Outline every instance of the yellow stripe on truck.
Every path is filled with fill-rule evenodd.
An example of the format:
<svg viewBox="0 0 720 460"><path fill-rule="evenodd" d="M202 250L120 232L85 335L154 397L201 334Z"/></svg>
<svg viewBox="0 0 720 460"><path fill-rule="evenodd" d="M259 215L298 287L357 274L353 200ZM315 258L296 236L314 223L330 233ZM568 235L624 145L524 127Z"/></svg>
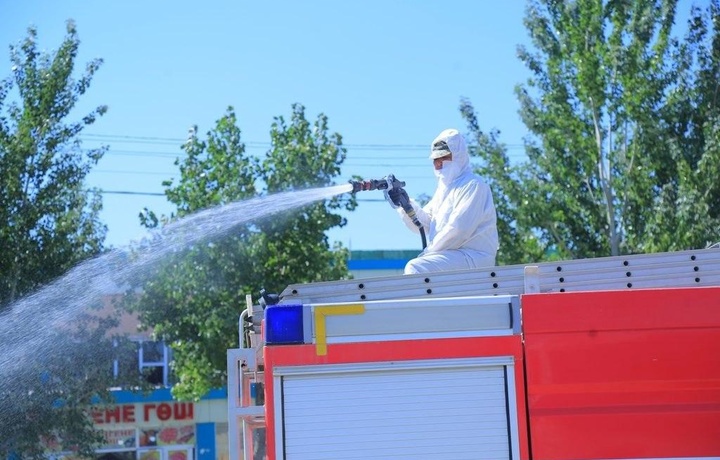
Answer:
<svg viewBox="0 0 720 460"><path fill-rule="evenodd" d="M351 305L328 306L314 306L314 317L316 336L316 352L318 356L327 355L327 347L326 316L349 315L363 314L365 310L364 304L349 304Z"/></svg>

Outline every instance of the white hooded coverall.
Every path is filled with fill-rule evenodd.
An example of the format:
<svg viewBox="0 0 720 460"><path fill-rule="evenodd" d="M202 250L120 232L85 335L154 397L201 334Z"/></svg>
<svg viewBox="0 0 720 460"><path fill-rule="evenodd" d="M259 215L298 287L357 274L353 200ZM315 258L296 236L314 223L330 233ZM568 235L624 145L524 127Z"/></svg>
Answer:
<svg viewBox="0 0 720 460"><path fill-rule="evenodd" d="M433 142L440 140L446 141L452 154L452 161L443 161L443 168L434 172L439 179L437 188L431 200L422 208L415 200L410 200L418 219L426 231L427 247L416 258L409 261L404 270L404 274L413 274L494 266L498 245L498 237L496 225L496 212L490 187L480 178L472 172L465 142L460 133L452 128L442 132ZM397 209L409 229L419 233L419 229L407 216L401 207Z"/></svg>

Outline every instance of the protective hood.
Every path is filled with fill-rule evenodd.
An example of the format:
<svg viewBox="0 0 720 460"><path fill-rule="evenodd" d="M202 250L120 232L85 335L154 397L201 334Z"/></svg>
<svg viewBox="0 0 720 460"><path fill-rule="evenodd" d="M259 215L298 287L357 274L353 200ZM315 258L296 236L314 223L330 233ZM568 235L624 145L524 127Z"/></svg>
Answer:
<svg viewBox="0 0 720 460"><path fill-rule="evenodd" d="M446 129L439 134L433 141L431 145L431 153L429 158L434 160L452 153L453 157L458 156L468 156L466 143L464 138L457 129Z"/></svg>
<svg viewBox="0 0 720 460"><path fill-rule="evenodd" d="M434 170L435 174L443 185L448 185L459 176L470 171L469 164L469 157L465 140L458 130L454 129L446 129L439 134L433 141L431 145L431 150L430 159L440 158L448 155L452 152L452 161L443 162L443 167L439 170Z"/></svg>

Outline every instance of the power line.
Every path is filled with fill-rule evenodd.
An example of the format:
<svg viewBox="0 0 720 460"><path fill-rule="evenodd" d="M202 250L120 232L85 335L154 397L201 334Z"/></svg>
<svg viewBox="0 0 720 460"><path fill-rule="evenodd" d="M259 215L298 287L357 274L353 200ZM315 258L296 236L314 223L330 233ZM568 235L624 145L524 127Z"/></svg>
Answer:
<svg viewBox="0 0 720 460"><path fill-rule="evenodd" d="M403 171L403 177L407 177L417 179L433 179L432 167L427 165L408 165L400 163L394 164L385 164L377 163L375 164L343 164L343 174L334 177L337 180L348 180L357 175L367 174L369 170L376 171ZM163 176L171 178L180 178L180 170L158 171L151 171L131 169L110 169L95 169L90 173L94 175L101 174L137 175L150 176Z"/></svg>
<svg viewBox="0 0 720 460"><path fill-rule="evenodd" d="M133 191L111 190L101 190L97 191L103 195L124 195L147 196L165 196L165 194L161 192L139 192Z"/></svg>
<svg viewBox="0 0 720 460"><path fill-rule="evenodd" d="M429 170L431 164L426 160L407 160L400 158L395 161L386 161L391 159L386 158L380 163L377 158L368 157L354 158L346 158L342 164L343 170L350 170L362 168L375 168L398 169L408 170L409 169L416 169ZM93 172L104 174L128 174L176 176L180 172L176 169L169 171L145 171L134 169L124 170L118 169L106 168L104 169L94 169ZM121 156L132 153L137 153L137 155L128 155L131 156L141 156L153 157L152 152L122 152ZM476 166L480 162L480 158L470 158L470 164Z"/></svg>
<svg viewBox="0 0 720 460"><path fill-rule="evenodd" d="M110 195L121 195L144 196L165 196L165 194L161 192L138 192L134 191L112 190L99 190L99 194ZM382 199L364 198L356 198L356 201L361 202L385 202L386 200Z"/></svg>
<svg viewBox="0 0 720 460"><path fill-rule="evenodd" d="M102 140L107 142L114 141L120 143L136 143L159 144L168 144L168 143L184 145L188 139L145 136L117 135L95 134L83 134L79 137L89 140ZM361 149L408 150L426 150L428 146L417 144L343 144L343 147L350 148ZM273 145L269 142L253 141L244 141L245 147L258 148L269 148Z"/></svg>
<svg viewBox="0 0 720 460"><path fill-rule="evenodd" d="M383 157L379 163L377 156L370 155L358 156L352 155L352 151L365 151L369 152L392 151L399 152L403 151L414 152L427 150L427 146L418 144L388 144L360 143L343 145L349 152L342 165L343 169L351 171L363 168L382 168L388 170L404 170L420 168L425 169L429 167L426 161L409 162L410 158L394 157ZM136 144L148 146L155 145L174 145L178 147L185 143L188 139L153 136L94 134L81 134L80 139L92 141L111 142L123 144ZM109 156L123 156L153 158L170 158L177 159L182 157L183 151L173 152L141 149L140 150L111 149L105 153ZM151 175L178 178L179 171L175 170L166 172L160 171L106 169L92 170L93 173L102 174ZM164 196L164 193L131 191L123 190L103 191L106 194L151 196ZM244 142L248 149L269 148L273 145L269 142L253 142ZM420 176L402 176L406 180L426 180L432 177L426 175ZM510 159L518 158L525 155L519 153L506 153ZM523 148L523 145L506 145L505 148ZM471 157L471 164L476 162L477 157ZM350 178L353 174L345 174L346 179ZM369 199L361 199L358 201L376 201Z"/></svg>
<svg viewBox="0 0 720 460"><path fill-rule="evenodd" d="M420 165L397 164L369 163L367 164L344 164L342 165L348 169L356 169L372 167L376 168L397 169L395 170L421 169L430 171L431 167L427 164ZM91 172L102 174L120 174L143 175L168 176L176 177L179 175L179 171L146 171L130 169L132 170L110 169L96 169ZM349 179L351 174L347 175Z"/></svg>
<svg viewBox="0 0 720 460"><path fill-rule="evenodd" d="M106 156L108 154L120 156L140 156L161 157L176 158L180 156L178 153L168 152L155 151L135 150L117 150L111 149L106 152Z"/></svg>
<svg viewBox="0 0 720 460"><path fill-rule="evenodd" d="M151 136L144 136L122 135L109 134L87 133L83 133L80 137L86 137L114 139L140 140L149 141L160 141L179 142L184 143L188 139L176 138L171 138Z"/></svg>
<svg viewBox="0 0 720 460"><path fill-rule="evenodd" d="M176 172L145 171L129 170L93 170L92 172L96 173L107 174L121 174L144 175L149 175L170 176L174 176L178 174L178 172Z"/></svg>
<svg viewBox="0 0 720 460"><path fill-rule="evenodd" d="M113 149L106 151L106 155L118 156L149 157L179 158L182 154L177 153L162 151L136 150L118 150ZM377 157L369 156L357 156L353 155L345 158L345 162L362 160L373 161L377 161ZM511 154L507 155L511 158L516 157L524 156L524 154ZM471 157L471 161L478 158L476 157Z"/></svg>
<svg viewBox="0 0 720 460"><path fill-rule="evenodd" d="M84 133L80 137L89 140L95 140L114 141L120 143L136 143L159 144L178 143L182 145L187 142L188 138L173 138L150 136L118 135ZM428 150L428 145L422 144L395 144L373 143L360 143L358 144L343 144L343 147L350 149L363 150L406 150L411 151L424 150ZM244 141L245 147L260 148L269 148L273 145L269 142L253 141ZM524 144L505 144L506 149L515 149L524 148Z"/></svg>
<svg viewBox="0 0 720 460"><path fill-rule="evenodd" d="M352 169L373 167L390 169L427 168L426 161L411 163L404 161L400 158L395 158L401 162L385 161L390 158L383 158L383 163L378 163L376 156L354 156L351 151L366 151L370 152L389 151L426 151L427 146L416 144L347 144L343 145L351 152L342 163L344 168ZM187 141L180 138L175 138L152 136L119 135L101 134L85 134L80 137L89 138L93 140L112 141L120 143L133 143L147 146L152 145L167 145L171 143L178 146ZM138 150L110 149L106 152L106 156L123 156L153 158L165 158L177 160L182 157L183 151L176 152L149 150ZM106 169L93 171L102 174L122 174L175 176L178 171L166 172L154 172L131 170L110 170ZM246 142L245 146L251 149L272 147L270 142ZM522 158L524 153L506 153L510 160ZM478 158L472 156L471 163Z"/></svg>

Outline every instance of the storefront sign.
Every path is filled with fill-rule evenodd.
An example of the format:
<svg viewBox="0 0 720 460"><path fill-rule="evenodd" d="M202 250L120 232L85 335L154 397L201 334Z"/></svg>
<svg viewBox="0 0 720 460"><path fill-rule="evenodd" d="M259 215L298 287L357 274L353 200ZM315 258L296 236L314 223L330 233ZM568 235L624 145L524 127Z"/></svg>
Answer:
<svg viewBox="0 0 720 460"><path fill-rule="evenodd" d="M120 430L103 430L104 438L104 443L103 448L112 448L135 447L136 429L124 429Z"/></svg>
<svg viewBox="0 0 720 460"><path fill-rule="evenodd" d="M179 421L190 421L194 420L194 404L191 402L174 402L166 403L148 403L133 405L127 405L111 406L100 408L96 408L92 410L92 418L94 423L99 424L123 423Z"/></svg>
<svg viewBox="0 0 720 460"><path fill-rule="evenodd" d="M195 441L195 425L184 425L153 429L144 429L140 431L139 445L142 447L147 446L161 446L181 444L193 444Z"/></svg>

